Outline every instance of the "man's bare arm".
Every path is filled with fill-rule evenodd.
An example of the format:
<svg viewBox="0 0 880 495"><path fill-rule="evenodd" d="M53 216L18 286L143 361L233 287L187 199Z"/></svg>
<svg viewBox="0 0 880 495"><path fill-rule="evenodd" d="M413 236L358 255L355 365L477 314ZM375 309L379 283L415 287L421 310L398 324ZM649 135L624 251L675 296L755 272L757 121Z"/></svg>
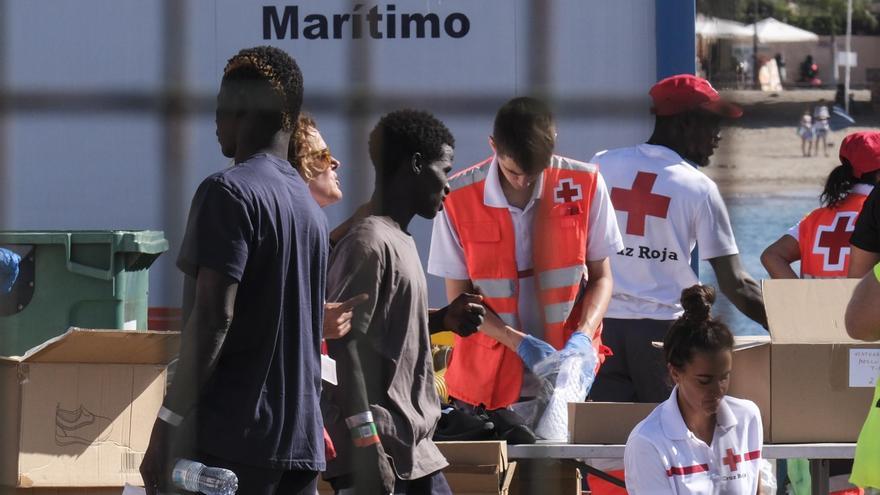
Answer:
<svg viewBox="0 0 880 495"><path fill-rule="evenodd" d="M845 324L848 334L855 339L867 341L875 341L880 340L880 300L880 283L872 271L868 272L856 286L845 313Z"/></svg>
<svg viewBox="0 0 880 495"><path fill-rule="evenodd" d="M767 320L762 293L759 283L750 276L742 265L739 255L735 254L708 259L714 271L722 293L744 314L749 318L767 328Z"/></svg>
<svg viewBox="0 0 880 495"><path fill-rule="evenodd" d="M853 245L850 245L850 261L848 271L848 278L861 278L871 271L874 266L880 261L880 253L864 250Z"/></svg>
<svg viewBox="0 0 880 495"><path fill-rule="evenodd" d="M233 317L234 305L238 284L233 278L207 268L200 268L197 277L191 285L194 289L192 307L181 336L181 347L175 376L164 401L164 407L184 417L195 403L199 392L214 370Z"/></svg>
<svg viewBox="0 0 880 495"><path fill-rule="evenodd" d="M600 260L587 262L588 282L582 301L581 316L578 326L578 330L592 338L596 329L602 321L609 305L613 287L613 281L609 257Z"/></svg>

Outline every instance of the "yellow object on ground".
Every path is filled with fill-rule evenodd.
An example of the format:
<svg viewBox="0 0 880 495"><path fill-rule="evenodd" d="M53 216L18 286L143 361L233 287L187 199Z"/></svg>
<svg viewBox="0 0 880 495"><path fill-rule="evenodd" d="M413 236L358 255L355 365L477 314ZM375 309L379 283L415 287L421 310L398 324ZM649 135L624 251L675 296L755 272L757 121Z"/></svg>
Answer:
<svg viewBox="0 0 880 495"><path fill-rule="evenodd" d="M442 331L444 332L439 332L431 336L431 344L437 346L454 346L454 333L450 331Z"/></svg>

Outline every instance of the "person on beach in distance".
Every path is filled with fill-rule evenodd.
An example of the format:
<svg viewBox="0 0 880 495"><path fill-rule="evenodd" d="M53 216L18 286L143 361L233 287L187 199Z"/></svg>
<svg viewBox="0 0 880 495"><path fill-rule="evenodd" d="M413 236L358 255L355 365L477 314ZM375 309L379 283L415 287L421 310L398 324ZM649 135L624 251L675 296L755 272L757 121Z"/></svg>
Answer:
<svg viewBox="0 0 880 495"><path fill-rule="evenodd" d="M761 262L772 278L798 278L790 264L800 260L800 278L839 278L848 276L850 256L850 235L853 231L858 217L867 198L880 178L880 132L858 132L847 136L841 143L839 152L840 164L829 175L820 198L823 207L815 209L796 224L785 234L765 249L761 256Z"/></svg>
<svg viewBox="0 0 880 495"><path fill-rule="evenodd" d="M370 157L376 171L376 186L372 201L373 214L355 223L333 249L328 276L328 298L341 301L365 292L369 301L355 308L351 332L340 340L328 341L329 355L337 361L339 385L325 387L326 407L323 412L339 456L329 463L325 475L337 493L376 494L451 494L441 471L448 464L431 439L440 417L439 398L435 389L429 334L449 329L466 336L477 331L485 312L479 295L463 294L445 308L428 313L426 280L415 244L407 229L414 216L432 219L442 207L448 191L447 175L452 168L454 139L444 124L425 111L401 110L384 115L369 136Z"/></svg>
<svg viewBox="0 0 880 495"><path fill-rule="evenodd" d="M802 143L801 147L803 157L809 157L812 153L812 141L813 137L812 120L809 109L806 109L802 116L796 133L801 137Z"/></svg>
<svg viewBox="0 0 880 495"><path fill-rule="evenodd" d="M717 493L751 495L759 493L763 432L760 411L753 402L726 396L731 376L734 340L731 332L724 323L711 317L710 310L715 298L713 287L697 285L683 290L681 297L684 313L672 325L663 340L663 351L668 373L675 385L669 397L633 429L627 441L624 454L627 491L632 494L670 494Z"/></svg>
<svg viewBox="0 0 880 495"><path fill-rule="evenodd" d="M747 273L741 262L725 204L714 182L697 169L707 165L719 141L722 119L742 116L741 108L723 100L716 90L704 79L685 74L662 79L650 89L655 117L655 130L647 143L598 153L591 161L599 165L610 189L611 199L624 240L625 248L612 257L611 265L614 278L614 290L604 322L604 340L614 353L599 372L591 392L592 400L619 402L661 402L670 392L661 351L652 346L652 341L660 341L683 310L679 298L682 290L700 282L690 264L692 251L698 246L700 258L710 262L722 291L741 312L766 327L766 316L759 284Z"/></svg>
<svg viewBox="0 0 880 495"><path fill-rule="evenodd" d="M321 374L319 357L328 247L326 219L300 176L286 160L290 138L302 104L302 75L295 61L280 49L265 46L242 50L227 62L217 100L216 133L223 155L234 159L235 165L204 180L194 196L177 266L185 273L182 340L177 370L155 424L141 469L148 495L166 492L173 460L183 456L208 465L232 470L238 476L239 494L315 494L318 473L326 468L319 403Z"/></svg>

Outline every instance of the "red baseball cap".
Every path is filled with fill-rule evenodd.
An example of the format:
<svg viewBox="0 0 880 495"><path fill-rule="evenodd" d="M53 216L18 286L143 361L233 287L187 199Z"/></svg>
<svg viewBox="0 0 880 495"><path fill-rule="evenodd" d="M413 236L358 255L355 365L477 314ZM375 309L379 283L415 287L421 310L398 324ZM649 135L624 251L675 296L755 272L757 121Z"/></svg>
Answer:
<svg viewBox="0 0 880 495"><path fill-rule="evenodd" d="M688 74L680 74L665 78L655 84L651 89L649 93L653 101L652 113L659 116L668 116L695 110L704 110L728 118L738 118L744 113L739 106L723 100L720 95L707 80Z"/></svg>
<svg viewBox="0 0 880 495"><path fill-rule="evenodd" d="M874 132L865 131L854 133L846 136L841 143L839 151L839 156L841 160L845 159L851 164L856 178L860 178L865 174L880 169L880 132Z"/></svg>

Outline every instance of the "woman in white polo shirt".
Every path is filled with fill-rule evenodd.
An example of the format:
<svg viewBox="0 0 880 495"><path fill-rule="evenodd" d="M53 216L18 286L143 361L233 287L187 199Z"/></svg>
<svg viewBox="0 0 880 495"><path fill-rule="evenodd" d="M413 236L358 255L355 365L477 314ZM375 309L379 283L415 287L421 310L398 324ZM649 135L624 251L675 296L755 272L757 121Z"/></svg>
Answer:
<svg viewBox="0 0 880 495"><path fill-rule="evenodd" d="M725 396L729 386L734 341L731 332L723 322L711 318L710 310L716 294L712 287L696 285L682 291L681 302L685 313L671 327L664 339L664 352L668 370L675 387L670 396L633 430L628 439L625 452L626 484L630 494L757 494L763 433L759 409L753 402Z"/></svg>

